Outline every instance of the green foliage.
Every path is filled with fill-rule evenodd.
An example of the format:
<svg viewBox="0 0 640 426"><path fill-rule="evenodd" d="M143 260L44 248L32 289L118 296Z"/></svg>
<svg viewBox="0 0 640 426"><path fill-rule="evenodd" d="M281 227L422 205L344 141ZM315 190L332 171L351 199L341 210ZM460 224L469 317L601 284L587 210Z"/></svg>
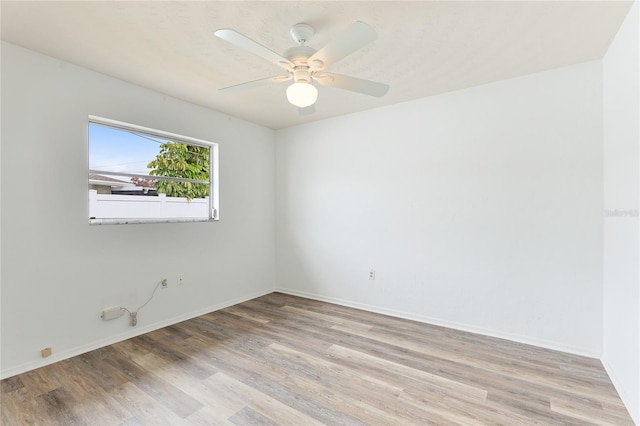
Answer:
<svg viewBox="0 0 640 426"><path fill-rule="evenodd" d="M209 149L201 147L170 141L160 145L160 153L146 166L151 169L150 175L156 176L175 177L209 181ZM209 195L209 184L167 181L158 179L156 186L158 193L164 193L170 197L184 197L188 199L203 198Z"/></svg>

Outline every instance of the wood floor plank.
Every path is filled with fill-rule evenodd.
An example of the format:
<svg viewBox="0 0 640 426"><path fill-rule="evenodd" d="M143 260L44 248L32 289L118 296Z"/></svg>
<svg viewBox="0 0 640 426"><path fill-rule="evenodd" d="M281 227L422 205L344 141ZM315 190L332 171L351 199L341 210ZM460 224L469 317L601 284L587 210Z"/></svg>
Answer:
<svg viewBox="0 0 640 426"><path fill-rule="evenodd" d="M370 366L371 368L391 374L417 379L427 382L436 387L440 388L442 392L449 392L459 398L469 399L473 401L484 402L487 397L487 389L482 389L419 370L404 365L389 361L355 350L337 345L333 345L329 350L329 352L341 358L351 360L357 364Z"/></svg>
<svg viewBox="0 0 640 426"><path fill-rule="evenodd" d="M187 355L180 351L179 344L173 339L169 340L167 337L153 341L144 340L143 338L139 339L142 345L150 352L135 359L139 365L149 359L154 359L160 368L167 366L180 369L181 373L186 375L195 379L204 379L210 376L216 372L214 368L197 362Z"/></svg>
<svg viewBox="0 0 640 426"><path fill-rule="evenodd" d="M272 343L268 348L280 357L297 360L297 362L306 364L316 369L324 374L331 374L337 377L336 383L348 381L357 383L362 382L362 386L368 388L369 390L373 389L384 393L383 398L394 397L399 395L403 388L373 376L361 374L354 375L355 371L347 367L334 362L328 361L298 350L276 343ZM357 372L362 373L362 371Z"/></svg>
<svg viewBox="0 0 640 426"><path fill-rule="evenodd" d="M241 317L250 321L254 321L262 324L266 324L270 322L271 318L267 317L249 309L244 309L240 306L236 305L236 306L229 307L224 309L225 312ZM254 414L249 411L242 414L249 417ZM240 418L240 416L237 417Z"/></svg>
<svg viewBox="0 0 640 426"><path fill-rule="evenodd" d="M260 413L266 416L273 416L276 412L279 424L301 425L321 425L322 423L317 421L312 417L300 411L296 407L285 404L278 400L261 391L259 387L252 386L234 379L222 373L218 373L207 380L212 389L216 389L221 393L229 393L237 398L245 400L248 406Z"/></svg>
<svg viewBox="0 0 640 426"><path fill-rule="evenodd" d="M57 363L51 367L57 369L59 376L64 377L64 387L58 389L65 391L62 395L65 403L73 414L80 421L88 417L95 416L102 419L109 423L119 423L133 416L125 407L123 407L102 387L94 380L92 375L85 375L85 371L82 367L83 364L79 356Z"/></svg>
<svg viewBox="0 0 640 426"><path fill-rule="evenodd" d="M372 331L381 332L386 332L391 335L402 335L409 340L418 342L431 346L439 347L453 353L476 354L481 358L492 357L496 362L530 367L534 370L545 370L552 374L558 374L565 370L574 372L573 378L584 377L596 382L600 379L610 387L611 383L599 360L550 350L491 337L484 336L462 331L449 329L439 326L430 326L426 329L422 323L349 308L337 305L326 304L309 306L309 310L319 310L324 313L329 312L347 319L358 318L362 321L373 325Z"/></svg>
<svg viewBox="0 0 640 426"><path fill-rule="evenodd" d="M469 410L463 411L457 410L452 407L440 404L434 404L432 400L427 398L421 398L406 392L402 392L399 396L399 400L407 402L422 410L427 411L444 419L447 424L465 425L474 424L481 424L483 419L477 415L474 411Z"/></svg>
<svg viewBox="0 0 640 426"><path fill-rule="evenodd" d="M594 378L581 376L576 374L566 374L561 365L550 362L544 362L543 354L538 354L535 364L522 357L514 357L513 353L506 357L493 347L478 344L471 346L467 345L461 346L456 342L451 342L430 338L410 332L397 332L381 331L378 326L368 330L351 329L344 326L336 325L331 328L371 339L422 353L430 356L471 366L475 368L489 369L508 375L512 375L517 372L520 377L530 370L537 378L542 371L548 373L548 377L563 380L569 378L575 381L582 379L591 389L594 385ZM531 348L535 351L540 348ZM606 383L610 384L608 377Z"/></svg>
<svg viewBox="0 0 640 426"><path fill-rule="evenodd" d="M138 388L147 394L158 402L181 418L189 416L202 407L202 404L192 398L174 386L167 380L146 369L135 362L128 359L123 355L109 358L108 362L125 373L135 385Z"/></svg>
<svg viewBox="0 0 640 426"><path fill-rule="evenodd" d="M585 380L575 376L564 377L567 374L560 374L559 369L547 368L541 368L537 371L502 358L495 359L489 356L475 354L470 351L463 353L437 348L434 344L428 345L408 338L401 333L390 335L370 330L353 329L343 326L333 326L332 328L412 351L433 358L433 362L438 365L439 373L452 379L455 373L447 374L448 370L455 369L471 383L481 386L498 388L506 382L514 389L527 389L528 393L524 399L531 403L540 398L541 393L545 395L544 404L548 406L549 397L565 398L568 393L574 398L590 399L593 394L594 386L590 386ZM604 402L619 403L619 398L614 394Z"/></svg>
<svg viewBox="0 0 640 426"><path fill-rule="evenodd" d="M127 420L128 423L150 425L179 425L185 423L183 419L151 396L145 391L141 389L133 382L128 382L120 386L109 391L109 394L122 406L132 413L132 417ZM99 424L102 419L97 417L89 419L82 423L95 424Z"/></svg>
<svg viewBox="0 0 640 426"><path fill-rule="evenodd" d="M335 377L337 372L326 369L317 369L317 363L308 363L300 362L300 358L282 355L293 353L282 346L275 344L269 346L281 359L291 360L281 364L282 368L276 369L260 368L262 379L270 380L272 384L271 389L279 389L272 395L286 403L288 399L294 398L299 400L305 398L310 401L315 401L318 406L312 411L324 413L317 419L323 422L345 424L359 424L358 418L368 424L382 424L394 421L389 413L379 409L375 406L361 400L352 400L351 404L345 406L344 402L353 393L345 392L346 388L338 384L338 380L325 380L322 376L329 374ZM317 374L297 374L302 369L314 371ZM362 387L361 391L371 392L370 388ZM264 361L268 361L271 357L261 357ZM272 383L283 383L282 388Z"/></svg>
<svg viewBox="0 0 640 426"><path fill-rule="evenodd" d="M582 402L578 400L567 400L555 398L551 398L550 403L551 410L554 412L567 415L567 416L602 426L611 424L612 419L615 419L619 422L624 422L625 418L620 412L612 413L608 413L603 416L604 410L601 404L595 404L591 401L587 402Z"/></svg>
<svg viewBox="0 0 640 426"><path fill-rule="evenodd" d="M41 411L46 412L50 420L54 424L79 424L80 420L76 417L68 405L68 403L71 397L66 389L62 388L57 388L46 393L38 395L37 399L42 408Z"/></svg>
<svg viewBox="0 0 640 426"><path fill-rule="evenodd" d="M263 426L274 426L278 424L266 416L265 416L249 407L245 407L232 416L229 420L234 424L240 426L248 425Z"/></svg>
<svg viewBox="0 0 640 426"><path fill-rule="evenodd" d="M371 424L395 424L399 422L403 424L442 424L446 419L420 407L399 403L397 399L403 389L382 379L377 378L362 370L355 371L334 362L329 361L274 343L268 348L284 357L291 357L310 364L324 372L330 372L337 375L338 379L331 389L335 395L334 400L340 400L340 406L346 406L342 401L349 400L350 409L353 414L359 418L371 420ZM357 399L352 398L353 395L360 395ZM310 387L306 385L302 387Z"/></svg>
<svg viewBox="0 0 640 426"><path fill-rule="evenodd" d="M489 406L484 403L465 401L449 397L445 395L429 390L413 388L407 388L402 391L397 400L410 404L419 409L443 416L447 423L457 421L466 424L502 424L506 425L517 424L528 424L533 423L532 419L517 414L510 411Z"/></svg>
<svg viewBox="0 0 640 426"><path fill-rule="evenodd" d="M209 426L213 425L218 426L234 426L233 422L229 420L229 417L234 415L234 413L228 414L222 410L222 412L213 406L206 405L196 412L186 418L187 424L192 425L203 425Z"/></svg>
<svg viewBox="0 0 640 426"><path fill-rule="evenodd" d="M43 406L38 399L38 395L34 394L28 388L23 388L12 392L4 394L0 400L0 416L2 425L34 425L39 423L44 424L52 424L55 418L53 414L48 412L46 407Z"/></svg>
<svg viewBox="0 0 640 426"><path fill-rule="evenodd" d="M631 420L599 360L393 317L279 293L273 293L1 381L0 386L0 420L3 425L286 425L485 425L633 425Z"/></svg>
<svg viewBox="0 0 640 426"><path fill-rule="evenodd" d="M30 371L19 376L23 383L25 388L29 390L33 395L38 395L46 393L56 389L64 385L63 381L59 380L55 369L46 367Z"/></svg>
<svg viewBox="0 0 640 426"><path fill-rule="evenodd" d="M343 319L329 315L324 314L298 308L288 305L286 305L281 308L283 311L295 313L299 316L307 316L316 319L326 321L332 324L342 325L351 328L349 329L369 330L373 326L366 324L350 320Z"/></svg>
<svg viewBox="0 0 640 426"><path fill-rule="evenodd" d="M431 393L423 393L429 402L420 406L413 404L413 409L395 399L403 392L403 388L384 378L377 378L371 374L376 374L376 370L366 370L349 366L343 366L335 362L340 360L334 359L330 361L274 343L269 348L282 356L293 356L302 361L308 362L318 368L338 374L339 380L334 387L341 390L344 395L361 395L363 400L368 402L368 406L374 406L384 408L387 413L392 413L404 424L427 424L434 423L439 424L454 422L451 418L440 415L448 409L449 405L439 404L447 397L436 389L432 389ZM428 407L433 404L443 408L438 410ZM400 381L406 385L407 381L400 377ZM469 409L467 400L465 408Z"/></svg>
<svg viewBox="0 0 640 426"><path fill-rule="evenodd" d="M14 376L1 381L0 382L0 393L4 394L14 392L19 389L24 388L24 384L19 376Z"/></svg>
<svg viewBox="0 0 640 426"><path fill-rule="evenodd" d="M72 359L74 367L78 370L76 374L83 376L88 381L97 385L106 391L119 386L129 381L129 378L121 371L107 362L103 357L105 352L101 350L97 350L77 356Z"/></svg>

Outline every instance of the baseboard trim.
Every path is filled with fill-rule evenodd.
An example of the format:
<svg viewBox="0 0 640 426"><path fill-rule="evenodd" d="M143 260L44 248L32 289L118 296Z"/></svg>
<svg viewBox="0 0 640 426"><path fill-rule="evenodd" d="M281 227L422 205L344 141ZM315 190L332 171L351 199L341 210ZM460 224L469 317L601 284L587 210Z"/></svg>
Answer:
<svg viewBox="0 0 640 426"><path fill-rule="evenodd" d="M602 357L601 362L605 370L627 410L630 416L636 425L640 425L640 407L637 405L634 406L632 399L629 393L622 383L619 379L615 371L611 366L606 359L606 357ZM630 411L632 406L637 410L634 412Z"/></svg>
<svg viewBox="0 0 640 426"><path fill-rule="evenodd" d="M285 288L276 288L274 291L292 295L354 308L424 323L453 329L507 340L530 345L563 352L586 357L599 359L601 354L595 352L586 348L575 347L568 345L563 345L553 342L521 335L508 333L440 319L418 314L395 310L333 297L328 297L316 294Z"/></svg>
<svg viewBox="0 0 640 426"><path fill-rule="evenodd" d="M53 355L45 360L39 360L25 363L0 371L0 379L5 379L9 377L42 367L97 349L116 343L187 320L231 306L275 292L273 288L246 296L241 297L216 304L194 311L152 324L141 327L84 345L66 350Z"/></svg>

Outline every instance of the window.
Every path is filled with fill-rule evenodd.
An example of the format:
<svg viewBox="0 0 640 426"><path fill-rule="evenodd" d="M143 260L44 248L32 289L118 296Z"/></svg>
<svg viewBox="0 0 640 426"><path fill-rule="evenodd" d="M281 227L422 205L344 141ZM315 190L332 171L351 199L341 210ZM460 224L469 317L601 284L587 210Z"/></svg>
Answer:
<svg viewBox="0 0 640 426"><path fill-rule="evenodd" d="M112 120L90 116L88 125L89 159L88 181L89 189L89 223L94 224L162 222L186 222L218 220L217 195L218 191L217 172L218 145L214 143Z"/></svg>

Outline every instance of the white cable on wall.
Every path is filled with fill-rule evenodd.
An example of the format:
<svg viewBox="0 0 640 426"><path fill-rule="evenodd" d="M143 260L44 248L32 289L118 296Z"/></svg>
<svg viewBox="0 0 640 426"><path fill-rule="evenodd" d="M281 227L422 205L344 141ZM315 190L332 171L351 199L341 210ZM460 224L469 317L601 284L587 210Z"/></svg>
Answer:
<svg viewBox="0 0 640 426"><path fill-rule="evenodd" d="M130 326L137 326L137 316L138 312L148 304L153 298L157 290L160 286L167 287L167 280L168 279L164 278L157 284L148 300L136 309L137 310L131 311L127 308L121 307L119 308L128 312L130 317Z"/></svg>

